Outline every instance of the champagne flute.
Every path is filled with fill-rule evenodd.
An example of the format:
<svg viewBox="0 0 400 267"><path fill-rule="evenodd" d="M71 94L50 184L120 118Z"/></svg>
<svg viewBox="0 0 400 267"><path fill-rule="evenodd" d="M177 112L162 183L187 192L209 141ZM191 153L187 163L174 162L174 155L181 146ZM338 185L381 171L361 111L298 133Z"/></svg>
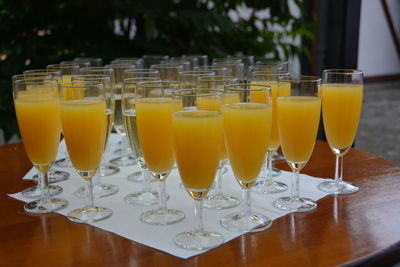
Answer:
<svg viewBox="0 0 400 267"><path fill-rule="evenodd" d="M143 67L145 68L149 68L152 66L150 65L160 64L161 61L166 60L170 57L167 55L145 55L142 57L143 63Z"/></svg>
<svg viewBox="0 0 400 267"><path fill-rule="evenodd" d="M206 71L216 72L215 73L215 75L218 76L227 76L229 72L227 67L221 66L196 66L198 67L194 67L193 70Z"/></svg>
<svg viewBox="0 0 400 267"><path fill-rule="evenodd" d="M141 58L131 57L120 57L122 58L117 58L112 61L111 60L111 64L129 64L136 65L134 66L138 69L143 68L143 60Z"/></svg>
<svg viewBox="0 0 400 267"><path fill-rule="evenodd" d="M183 66L183 70L181 71L188 71L192 70L192 65L190 61L186 59L180 58L172 58L170 57L169 59L161 61L160 64L165 65L181 65Z"/></svg>
<svg viewBox="0 0 400 267"><path fill-rule="evenodd" d="M93 199L93 191L92 178L96 173L100 164L105 144L107 132L106 99L106 92L103 83L83 82L76 83L65 83L61 85L61 118L64 135L68 151L73 165L77 172L86 182L86 203L85 207L74 210L68 213L67 217L72 221L80 223L89 223L101 220L109 217L113 214L111 209L94 206Z"/></svg>
<svg viewBox="0 0 400 267"><path fill-rule="evenodd" d="M87 68L81 68L80 71L81 75L107 75L110 79L110 85L106 85L106 88L109 88L110 92L108 95L112 97L107 99L107 118L108 126L107 135L108 133L104 154L107 154L110 144L109 146L108 138L111 131L114 119L115 109L115 96L114 98L115 91L114 84L115 86L114 77L114 72L113 68L105 67L91 67ZM100 176L110 176L118 173L121 170L117 167L106 163L106 158L104 155L100 166L99 171Z"/></svg>
<svg viewBox="0 0 400 267"><path fill-rule="evenodd" d="M221 60L216 60L214 59L212 66L227 67L229 71L228 75L234 76L238 78L239 80L243 80L245 78L244 67L244 63L241 62L241 60L235 59L230 59L232 60L226 59L225 61Z"/></svg>
<svg viewBox="0 0 400 267"><path fill-rule="evenodd" d="M122 107L125 129L132 152L136 161L139 165L141 169L138 176L136 172L128 176L128 180L136 182L136 181L140 180L136 177L140 176L143 188L141 191L130 193L124 197L125 202L129 204L140 205L154 205L158 203L158 193L151 190L151 180L149 171L143 157L143 153L139 142L136 118L136 107L135 103L136 85L138 82L153 81L160 81L155 78L143 77L133 78L124 79L124 85L122 91Z"/></svg>
<svg viewBox="0 0 400 267"><path fill-rule="evenodd" d="M218 233L205 231L203 227L202 212L202 200L207 194L210 189L216 174L219 163L222 143L223 139L223 124L222 115L219 110L204 110L203 107L215 106L220 107L222 103L221 98L222 92L191 89L181 89L173 92L174 98L179 101L177 106L182 106L183 110L176 111L173 115L173 123L174 145L177 163L180 175L183 183L190 196L194 199L195 207L195 217L194 230L180 233L173 239L176 245L185 249L200 251L216 247L222 244L224 240L223 236Z"/></svg>
<svg viewBox="0 0 400 267"><path fill-rule="evenodd" d="M240 201L238 198L229 195L225 195L222 189L222 175L227 167L225 167L228 161L226 152L225 141L223 141L221 146L222 150L219 166L216 177L215 182L215 186L213 191L204 198L203 204L205 208L214 209L218 210L231 208L239 205ZM222 92L224 91L224 87L238 81L236 77L230 76L211 76L207 77L198 77L197 89L201 91L208 90L216 90ZM231 102L237 102L237 99L230 97L225 96L222 103L227 104ZM216 110L220 110L220 106L211 105L207 105L207 109Z"/></svg>
<svg viewBox="0 0 400 267"><path fill-rule="evenodd" d="M90 82L94 84L102 84L104 88L105 92L106 108L106 114L107 122L106 135L102 162L104 162L104 153L106 149L109 136L111 132L114 111L114 106L113 89L109 75L97 74L86 74L72 77L72 82L77 85L80 83L87 84ZM110 184L104 184L101 182L100 167L99 170L93 178L93 193L94 197L99 198L109 196L118 193L118 187L114 185ZM86 188L83 186L77 189L74 193L74 195L83 198L86 196Z"/></svg>
<svg viewBox="0 0 400 267"><path fill-rule="evenodd" d="M260 84L271 87L272 99L272 124L271 139L268 146L266 150L266 174L265 179L259 179L254 186L252 190L259 193L270 194L283 192L287 190L288 186L284 183L276 181L273 181L273 176L277 176L280 175L280 170L277 174L273 175L272 156L276 152L280 145L279 138L277 120L277 108L278 86L278 81L280 76L282 75L280 71L273 70L275 71L256 71L251 73L249 78L252 84ZM282 96L286 93L289 94L291 90L280 90L280 96ZM258 97L264 98L262 95L254 95Z"/></svg>
<svg viewBox="0 0 400 267"><path fill-rule="evenodd" d="M72 61L77 62L90 62L92 68L93 67L99 67L103 66L103 62L101 58L91 57L77 57Z"/></svg>
<svg viewBox="0 0 400 267"><path fill-rule="evenodd" d="M194 54L191 54L187 55L182 55L181 58L186 59L190 61L193 67L193 71L194 70L195 70L194 68L200 66L208 66L209 58L208 60L208 55Z"/></svg>
<svg viewBox="0 0 400 267"><path fill-rule="evenodd" d="M115 100L115 105L114 122L113 120L114 127L117 132L121 137L121 145L119 151L120 156L109 161L118 166L131 166L137 164L131 155L128 143L127 142L126 134L123 122L122 114L121 99L121 94L124 76L124 71L131 69L136 69L136 65L131 63L123 63L115 63L105 66L114 69L114 86L115 92L114 96Z"/></svg>
<svg viewBox="0 0 400 267"><path fill-rule="evenodd" d="M92 66L90 61L78 61L70 60L68 61L61 61L60 64L63 65L78 64L80 68L89 67L91 67Z"/></svg>
<svg viewBox="0 0 400 267"><path fill-rule="evenodd" d="M184 89L185 88L195 88L197 84L197 81L199 77L210 76L215 76L215 72L209 71L205 71L198 70L196 71L187 71L179 72L178 77L178 81L180 85L180 88Z"/></svg>
<svg viewBox="0 0 400 267"><path fill-rule="evenodd" d="M265 150L270 141L272 118L272 113L271 92L270 87L261 85L254 86L249 83L240 83L226 86L224 97L231 99L230 103L223 106L224 133L227 152L236 180L242 188L242 211L237 212L224 216L221 220L222 226L229 230L237 232L256 232L264 230L270 227L272 223L271 219L262 214L252 211L251 206L251 189L257 178L262 167L265 156ZM257 102L255 95L264 95L263 101Z"/></svg>
<svg viewBox="0 0 400 267"><path fill-rule="evenodd" d="M363 85L363 72L358 70L340 69L333 69L329 70L324 70L323 74L322 97L322 108L324 128L329 146L336 157L335 174L335 180L321 183L318 187L321 190L333 194L351 194L357 192L359 188L351 183L343 181L343 157L350 149L354 141L357 131L362 107Z"/></svg>
<svg viewBox="0 0 400 267"><path fill-rule="evenodd" d="M159 82L141 82L137 84L135 100L139 141L143 154L144 160L153 177L159 182L159 204L158 209L148 211L141 214L140 219L142 222L154 225L166 225L176 223L183 220L185 216L182 211L167 208L166 203L165 181L169 175L174 165L173 131L172 126L172 113L178 108L175 101L172 97L172 92L178 88L180 84L163 81Z"/></svg>
<svg viewBox="0 0 400 267"><path fill-rule="evenodd" d="M283 72L289 72L289 66L288 61L277 60L265 59L260 59L262 60L257 60L255 64L256 67L271 68L271 67L276 68L276 67L281 68Z"/></svg>
<svg viewBox="0 0 400 267"><path fill-rule="evenodd" d="M154 69L159 71L161 80L166 81L173 82L177 82L178 80L178 73L184 71L184 66L179 64L154 64L156 65L151 65L150 69Z"/></svg>
<svg viewBox="0 0 400 267"><path fill-rule="evenodd" d="M12 82L13 90L16 90L15 81L22 80L32 81L35 82L26 86L28 91L38 90L39 91L43 89L41 81L48 79L49 80L57 80L52 73L48 73L44 71L35 71L31 73L16 74L12 76ZM25 197L30 198L38 198L42 195L40 183L42 181L39 179L40 175L39 169L37 173L31 178L38 183L38 185L29 187L25 189L21 192ZM51 183L62 181L68 179L70 175L69 173L61 171L54 171L53 167L47 172L48 182ZM50 196L54 196L60 194L63 190L60 186L54 185L49 185L48 188Z"/></svg>
<svg viewBox="0 0 400 267"><path fill-rule="evenodd" d="M24 204L24 210L30 213L47 213L65 208L69 204L66 200L58 198L50 198L47 174L53 163L56 157L58 149L61 132L60 109L59 89L57 81L54 79L42 78L44 79L17 79L13 81L13 94L14 102L19 128L26 152L33 165L39 172L39 177L38 182L41 194L40 198L34 201Z"/></svg>
<svg viewBox="0 0 400 267"><path fill-rule="evenodd" d="M131 78L139 78L143 77L148 78L155 78L160 79L160 74L158 70L150 69L129 69L124 71L124 79Z"/></svg>
<svg viewBox="0 0 400 267"><path fill-rule="evenodd" d="M61 73L61 77L59 80L59 84L64 83L70 83L73 75L79 75L80 65L76 63L72 63L70 64L55 64L47 65L46 69L50 71L58 71ZM65 168L73 168L72 164L69 157L68 153L66 152L66 157L55 161L55 166Z"/></svg>
<svg viewBox="0 0 400 267"><path fill-rule="evenodd" d="M277 102L277 115L279 136L282 150L288 164L292 170L292 189L290 197L283 197L274 201L273 204L276 208L286 211L295 212L303 212L312 210L316 208L317 204L314 200L300 196L300 183L299 179L300 171L307 163L313 151L317 135L321 109L321 101L319 93L321 80L319 77L307 76L290 76L281 78L279 82L279 92Z"/></svg>

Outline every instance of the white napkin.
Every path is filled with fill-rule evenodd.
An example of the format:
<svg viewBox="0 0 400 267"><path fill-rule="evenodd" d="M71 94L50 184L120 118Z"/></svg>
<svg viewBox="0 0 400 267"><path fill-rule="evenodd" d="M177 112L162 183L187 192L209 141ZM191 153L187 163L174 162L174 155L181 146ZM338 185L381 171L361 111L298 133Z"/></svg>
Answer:
<svg viewBox="0 0 400 267"><path fill-rule="evenodd" d="M194 223L194 205L193 201L187 192L179 187L181 181L177 169L173 170L167 181L167 192L170 196L167 206L184 212L186 216L182 222L166 226L155 226L144 224L138 219L142 212L156 208L158 206L136 206L124 203L124 196L132 192L141 190L141 184L131 182L126 179L127 175L139 169L136 165L132 167L119 167L121 171L115 175L101 178L103 183L116 185L120 190L117 194L103 198L95 199L95 206L111 208L114 214L108 219L90 224L91 225L116 234L128 239L185 259L205 252L189 251L178 247L172 242L175 235L181 232L192 230ZM289 188L286 192L270 195L252 193L252 206L253 210L263 214L274 220L289 213L277 209L271 205L274 199L284 196L289 196L291 191L291 173L282 170L281 175L275 179L287 184ZM84 180L80 178L74 169L58 168L56 169L68 171L71 175L70 179L57 183L65 190L56 197L67 199L69 203L68 207L56 212L65 216L70 211L84 206L84 200L73 195L74 191L80 186L84 185ZM215 210L203 209L204 229L221 233L227 242L241 235L227 230L221 226L220 219L224 216L239 210L240 206L226 210ZM306 175L300 175L300 192L301 196L310 198L316 201L328 195L316 188L319 183L330 179L317 178ZM229 166L229 171L222 176L224 194L241 198L241 189L234 177L232 171ZM117 156L112 154L117 147L117 143L120 139L118 135L114 134L110 136L110 147L106 156L110 159ZM26 202L33 200L24 197L21 193L9 194L13 198ZM61 141L58 158L65 158L65 143ZM37 171L32 169L25 175L24 179L30 179ZM153 190L158 190L156 181L152 186Z"/></svg>

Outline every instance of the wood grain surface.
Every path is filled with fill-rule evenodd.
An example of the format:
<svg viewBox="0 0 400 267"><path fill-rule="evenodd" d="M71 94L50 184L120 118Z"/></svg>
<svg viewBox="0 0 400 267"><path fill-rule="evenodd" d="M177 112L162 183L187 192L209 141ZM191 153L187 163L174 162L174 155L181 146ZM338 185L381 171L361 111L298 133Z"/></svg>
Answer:
<svg viewBox="0 0 400 267"><path fill-rule="evenodd" d="M338 265L379 251L400 239L400 166L368 153L353 149L344 157L344 179L359 185L360 191L356 194L344 196L329 196L319 201L317 210L309 213L288 215L275 220L271 229L263 232L243 235L213 250L186 260L181 259L91 226L72 223L65 217L57 214L41 215L29 215L23 211L23 203L7 196L6 193L15 193L35 183L21 179L31 167L22 144L0 146L0 266L181 266L304 266L327 266ZM318 141L311 159L302 172L317 177L332 177L334 173L334 157L326 143ZM288 170L286 163L282 162L277 167Z"/></svg>

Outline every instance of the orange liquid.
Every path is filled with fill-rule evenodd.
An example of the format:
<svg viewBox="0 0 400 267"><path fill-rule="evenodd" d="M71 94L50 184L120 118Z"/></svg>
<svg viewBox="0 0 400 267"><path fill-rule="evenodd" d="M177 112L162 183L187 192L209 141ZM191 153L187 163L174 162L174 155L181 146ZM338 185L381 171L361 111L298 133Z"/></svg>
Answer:
<svg viewBox="0 0 400 267"><path fill-rule="evenodd" d="M193 111L183 111L174 113L173 118L174 139L176 158L180 174L182 181L186 188L199 191L204 191L209 189L212 184L219 164L220 156L220 148L223 138L222 113L213 111L195 110Z"/></svg>
<svg viewBox="0 0 400 267"><path fill-rule="evenodd" d="M287 160L288 161L298 163L304 163L308 161L312 153L314 146L318 129L320 116L321 102L319 98L315 97L300 96L298 97L279 97L277 102L278 116L278 122L279 134L283 153Z"/></svg>
<svg viewBox="0 0 400 267"><path fill-rule="evenodd" d="M84 171L94 170L99 166L104 148L106 136L107 121L106 120L106 106L105 101L89 100L76 100L72 101L66 101L61 103L61 115L63 131L69 155L74 166L77 170Z"/></svg>
<svg viewBox="0 0 400 267"><path fill-rule="evenodd" d="M59 101L51 98L26 98L22 97L21 99L16 99L14 103L20 131L23 141L25 149L29 158L34 165L43 164L49 164L55 159L57 154L61 131L60 110Z"/></svg>
<svg viewBox="0 0 400 267"><path fill-rule="evenodd" d="M351 147L352 144L355 138L359 122L362 104L363 89L362 85L355 85L347 84L339 85L327 84L322 86L322 106L324 126L328 142L331 147L338 149L345 149Z"/></svg>
<svg viewBox="0 0 400 267"><path fill-rule="evenodd" d="M136 100L136 111L139 140L145 161L149 169L150 170L155 173L162 173L170 171L173 167L174 161L173 131L172 126L172 114L176 107L175 101L169 98L144 98Z"/></svg>
<svg viewBox="0 0 400 267"><path fill-rule="evenodd" d="M225 105L223 111L225 137L228 155L232 168L238 181L254 182L259 173L265 157L265 149L270 141L272 114L272 109L270 105L255 103L235 103Z"/></svg>

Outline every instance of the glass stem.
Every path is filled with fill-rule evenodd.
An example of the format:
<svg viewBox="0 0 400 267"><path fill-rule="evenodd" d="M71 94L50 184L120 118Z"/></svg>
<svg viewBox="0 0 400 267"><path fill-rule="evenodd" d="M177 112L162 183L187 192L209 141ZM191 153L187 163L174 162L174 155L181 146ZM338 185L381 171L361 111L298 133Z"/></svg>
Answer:
<svg viewBox="0 0 400 267"><path fill-rule="evenodd" d="M197 233L201 233L204 231L203 228L203 222L202 213L203 209L202 200L194 200L195 204L195 211L194 209L195 217L194 232Z"/></svg>
<svg viewBox="0 0 400 267"><path fill-rule="evenodd" d="M100 171L99 169L95 175L94 175L92 184L95 186L100 186L101 184L101 178Z"/></svg>
<svg viewBox="0 0 400 267"><path fill-rule="evenodd" d="M243 188L242 191L242 212L245 214L251 214L251 190L247 188Z"/></svg>
<svg viewBox="0 0 400 267"><path fill-rule="evenodd" d="M299 189L299 170L292 170L292 185L291 198L299 198L300 196Z"/></svg>
<svg viewBox="0 0 400 267"><path fill-rule="evenodd" d="M94 207L93 194L93 188L92 179L85 179L86 181L86 208L90 208L89 209Z"/></svg>
<svg viewBox="0 0 400 267"><path fill-rule="evenodd" d="M122 134L121 137L122 137L121 140L121 156L124 157L128 157L128 149L127 151L128 144L127 139L125 134Z"/></svg>
<svg viewBox="0 0 400 267"><path fill-rule="evenodd" d="M272 154L270 155L271 154L267 155L266 160L267 173L266 174L266 182L264 182L268 185L272 185Z"/></svg>
<svg viewBox="0 0 400 267"><path fill-rule="evenodd" d="M143 187L143 192L149 192L151 191L150 174L148 170L149 169L142 169L143 181L142 183Z"/></svg>
<svg viewBox="0 0 400 267"><path fill-rule="evenodd" d="M166 185L164 179L163 181L159 181L159 186L158 190L159 196L158 205L160 210L166 210Z"/></svg>
<svg viewBox="0 0 400 267"><path fill-rule="evenodd" d="M221 196L223 195L222 190L222 182L221 180L222 176L222 171L223 167L221 164L217 170L217 172L215 182L214 195Z"/></svg>
<svg viewBox="0 0 400 267"><path fill-rule="evenodd" d="M38 185L41 191L41 199L43 200L47 200L49 197L50 196L48 184L48 172L43 172L39 171L38 176Z"/></svg>
<svg viewBox="0 0 400 267"><path fill-rule="evenodd" d="M337 154L336 158L335 175L335 183L337 183L342 182L343 178L343 156L338 156Z"/></svg>

